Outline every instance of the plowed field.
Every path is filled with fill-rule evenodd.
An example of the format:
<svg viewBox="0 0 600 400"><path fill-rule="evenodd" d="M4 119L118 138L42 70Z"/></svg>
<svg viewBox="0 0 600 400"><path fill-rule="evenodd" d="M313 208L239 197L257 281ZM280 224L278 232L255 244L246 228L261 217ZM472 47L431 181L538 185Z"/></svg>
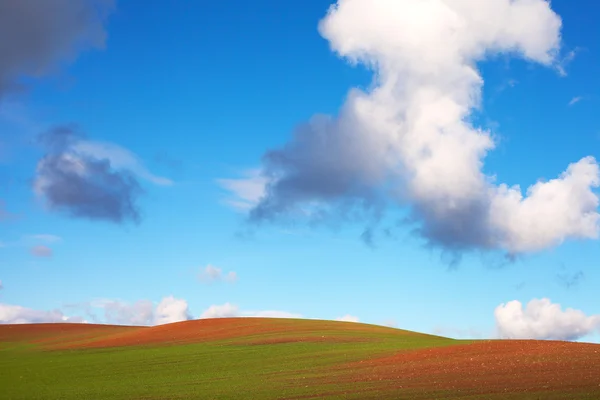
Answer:
<svg viewBox="0 0 600 400"><path fill-rule="evenodd" d="M600 399L600 345L541 341L460 341L372 325L312 320L235 318L191 321L148 328L77 324L0 325L0 399L303 399L307 398L358 399Z"/></svg>

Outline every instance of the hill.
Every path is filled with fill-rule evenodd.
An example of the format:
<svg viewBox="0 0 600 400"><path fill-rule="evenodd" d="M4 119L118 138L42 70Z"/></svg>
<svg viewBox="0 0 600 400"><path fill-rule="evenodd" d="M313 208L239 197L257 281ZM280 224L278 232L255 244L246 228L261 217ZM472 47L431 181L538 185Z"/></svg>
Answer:
<svg viewBox="0 0 600 400"><path fill-rule="evenodd" d="M397 399L467 398L472 399L556 399L563 398L600 399L600 346L591 344L539 341L461 341L373 325L329 321L249 318L232 318L190 321L153 327L131 327L83 324L0 325L0 383L2 398L15 399L302 399L310 398Z"/></svg>

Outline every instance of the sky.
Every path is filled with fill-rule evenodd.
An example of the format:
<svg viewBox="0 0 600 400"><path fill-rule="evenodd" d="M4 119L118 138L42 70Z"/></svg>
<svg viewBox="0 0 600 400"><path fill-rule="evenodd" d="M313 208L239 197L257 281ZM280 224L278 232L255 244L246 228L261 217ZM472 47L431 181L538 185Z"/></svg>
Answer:
<svg viewBox="0 0 600 400"><path fill-rule="evenodd" d="M546 0L314 0L299 2L225 0L217 2L186 1L158 2L95 0L0 0L0 36L11 39L0 44L0 323L69 322L153 325L192 319L236 316L310 318L370 323L459 338L532 338L600 342L599 205L600 79L599 3L590 1Z"/></svg>

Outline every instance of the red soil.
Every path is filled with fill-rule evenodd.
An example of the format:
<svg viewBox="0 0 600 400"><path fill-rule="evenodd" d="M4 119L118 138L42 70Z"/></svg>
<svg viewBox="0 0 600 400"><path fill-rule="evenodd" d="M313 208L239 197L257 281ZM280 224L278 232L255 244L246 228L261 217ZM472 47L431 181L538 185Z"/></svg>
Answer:
<svg viewBox="0 0 600 400"><path fill-rule="evenodd" d="M189 321L130 331L115 335L103 337L91 341L65 346L69 348L91 348L114 347L138 345L166 345L203 342L219 340L236 339L242 339L244 344L267 344L270 339L256 336L268 334L278 334L291 333L294 337L284 338L280 337L272 340L293 341L313 340L324 341L339 336L339 341L354 339L349 335L353 333L367 332L372 333L393 332L399 335L412 333L387 328L356 324L344 324L342 328L339 322L262 318L220 318ZM330 337L326 340L320 336Z"/></svg>
<svg viewBox="0 0 600 400"><path fill-rule="evenodd" d="M21 342L43 344L53 342L58 342L65 343L83 340L87 340L121 333L137 331L145 328L136 327L90 324L50 323L45 324L30 324L0 325L0 342Z"/></svg>
<svg viewBox="0 0 600 400"><path fill-rule="evenodd" d="M376 382L389 390L408 389L449 390L455 392L467 392L471 394L493 394L522 392L559 391L600 392L600 345L544 341L486 341L463 345L424 349L399 353L393 356L350 364L338 370L342 375L336 374L336 382L344 381L351 382Z"/></svg>

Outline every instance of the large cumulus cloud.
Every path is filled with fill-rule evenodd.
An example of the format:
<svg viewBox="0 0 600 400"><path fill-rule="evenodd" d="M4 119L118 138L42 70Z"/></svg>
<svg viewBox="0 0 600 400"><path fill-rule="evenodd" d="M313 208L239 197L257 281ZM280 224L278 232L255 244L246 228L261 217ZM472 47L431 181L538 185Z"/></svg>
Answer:
<svg viewBox="0 0 600 400"><path fill-rule="evenodd" d="M544 0L338 0L320 23L319 31L336 53L351 63L364 65L373 70L374 80L370 90L351 89L338 116L317 116L298 128L285 146L267 152L263 159L260 179L253 177L251 183L262 183L264 188L249 214L252 221L276 220L289 217L330 215L341 210L359 210L363 217L376 219L389 203L409 209L417 231L430 245L456 252L475 249L502 250L512 255L537 251L559 244L568 238L597 238L599 228L598 197L594 190L600 183L598 162L591 156L574 162L556 179L535 183L524 192L520 187L501 184L483 172L484 159L495 146L493 133L471 124L471 112L479 106L484 82L476 63L497 54L503 53L560 70L561 19Z"/></svg>

